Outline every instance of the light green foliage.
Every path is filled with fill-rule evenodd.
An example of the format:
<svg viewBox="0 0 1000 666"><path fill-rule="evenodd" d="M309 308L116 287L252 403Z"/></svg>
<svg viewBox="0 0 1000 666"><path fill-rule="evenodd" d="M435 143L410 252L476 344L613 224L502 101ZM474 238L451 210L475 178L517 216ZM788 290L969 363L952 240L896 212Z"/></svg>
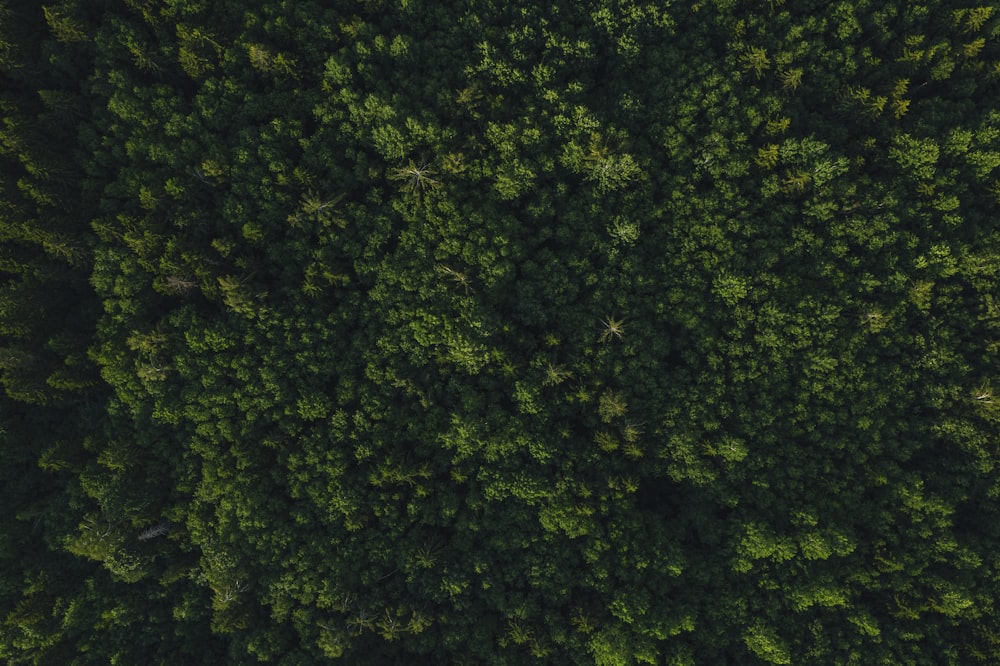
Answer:
<svg viewBox="0 0 1000 666"><path fill-rule="evenodd" d="M936 163L939 157L939 149L933 140L916 138L908 134L900 134L895 137L892 146L889 150L889 155L905 172L910 173L917 178L923 180L929 180L934 176Z"/></svg>
<svg viewBox="0 0 1000 666"><path fill-rule="evenodd" d="M758 622L746 630L743 637L748 649L755 655L765 662L772 664L793 664L787 645L779 638L774 630Z"/></svg>

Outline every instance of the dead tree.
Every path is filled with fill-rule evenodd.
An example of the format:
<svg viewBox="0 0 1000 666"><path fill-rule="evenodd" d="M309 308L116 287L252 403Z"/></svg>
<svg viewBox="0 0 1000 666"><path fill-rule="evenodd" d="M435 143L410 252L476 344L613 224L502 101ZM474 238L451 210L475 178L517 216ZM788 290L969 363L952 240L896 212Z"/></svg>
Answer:
<svg viewBox="0 0 1000 666"><path fill-rule="evenodd" d="M170 529L170 525L169 521L162 521L162 522L141 532L137 538L141 541L146 541L161 536L166 535Z"/></svg>

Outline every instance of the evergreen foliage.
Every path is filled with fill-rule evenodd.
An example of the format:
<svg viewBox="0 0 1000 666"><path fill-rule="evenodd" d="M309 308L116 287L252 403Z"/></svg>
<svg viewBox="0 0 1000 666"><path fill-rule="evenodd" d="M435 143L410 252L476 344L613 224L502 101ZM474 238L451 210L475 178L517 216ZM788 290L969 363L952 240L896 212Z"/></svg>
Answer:
<svg viewBox="0 0 1000 666"><path fill-rule="evenodd" d="M639 0L548 3L272 0L0 0L0 506L0 658L12 664L467 664L833 664L935 666L1000 663L1000 292L1000 11L988 4L708 0L677 4Z"/></svg>

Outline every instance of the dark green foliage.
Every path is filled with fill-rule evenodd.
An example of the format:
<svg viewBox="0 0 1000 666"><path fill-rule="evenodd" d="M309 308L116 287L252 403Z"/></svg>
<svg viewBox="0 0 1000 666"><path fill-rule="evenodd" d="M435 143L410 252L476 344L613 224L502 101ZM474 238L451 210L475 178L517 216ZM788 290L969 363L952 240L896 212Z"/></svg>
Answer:
<svg viewBox="0 0 1000 666"><path fill-rule="evenodd" d="M1000 661L999 378L1000 239L994 225L1000 203L1000 12L987 5L704 1L675 7L644 0L610 3L261 2L0 0L0 447L3 452L0 655L12 664L158 663L551 664L988 664Z"/></svg>

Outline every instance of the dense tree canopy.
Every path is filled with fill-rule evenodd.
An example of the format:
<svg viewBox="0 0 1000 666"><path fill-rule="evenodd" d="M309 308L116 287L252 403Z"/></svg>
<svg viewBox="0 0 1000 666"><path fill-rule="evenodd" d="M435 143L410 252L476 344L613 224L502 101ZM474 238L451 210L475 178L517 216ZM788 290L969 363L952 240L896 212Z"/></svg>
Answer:
<svg viewBox="0 0 1000 666"><path fill-rule="evenodd" d="M0 657L12 664L327 664L834 664L935 666L1000 663L1000 227L1000 11L993 3L745 0L438 3L420 0L0 0L0 504Z"/></svg>

